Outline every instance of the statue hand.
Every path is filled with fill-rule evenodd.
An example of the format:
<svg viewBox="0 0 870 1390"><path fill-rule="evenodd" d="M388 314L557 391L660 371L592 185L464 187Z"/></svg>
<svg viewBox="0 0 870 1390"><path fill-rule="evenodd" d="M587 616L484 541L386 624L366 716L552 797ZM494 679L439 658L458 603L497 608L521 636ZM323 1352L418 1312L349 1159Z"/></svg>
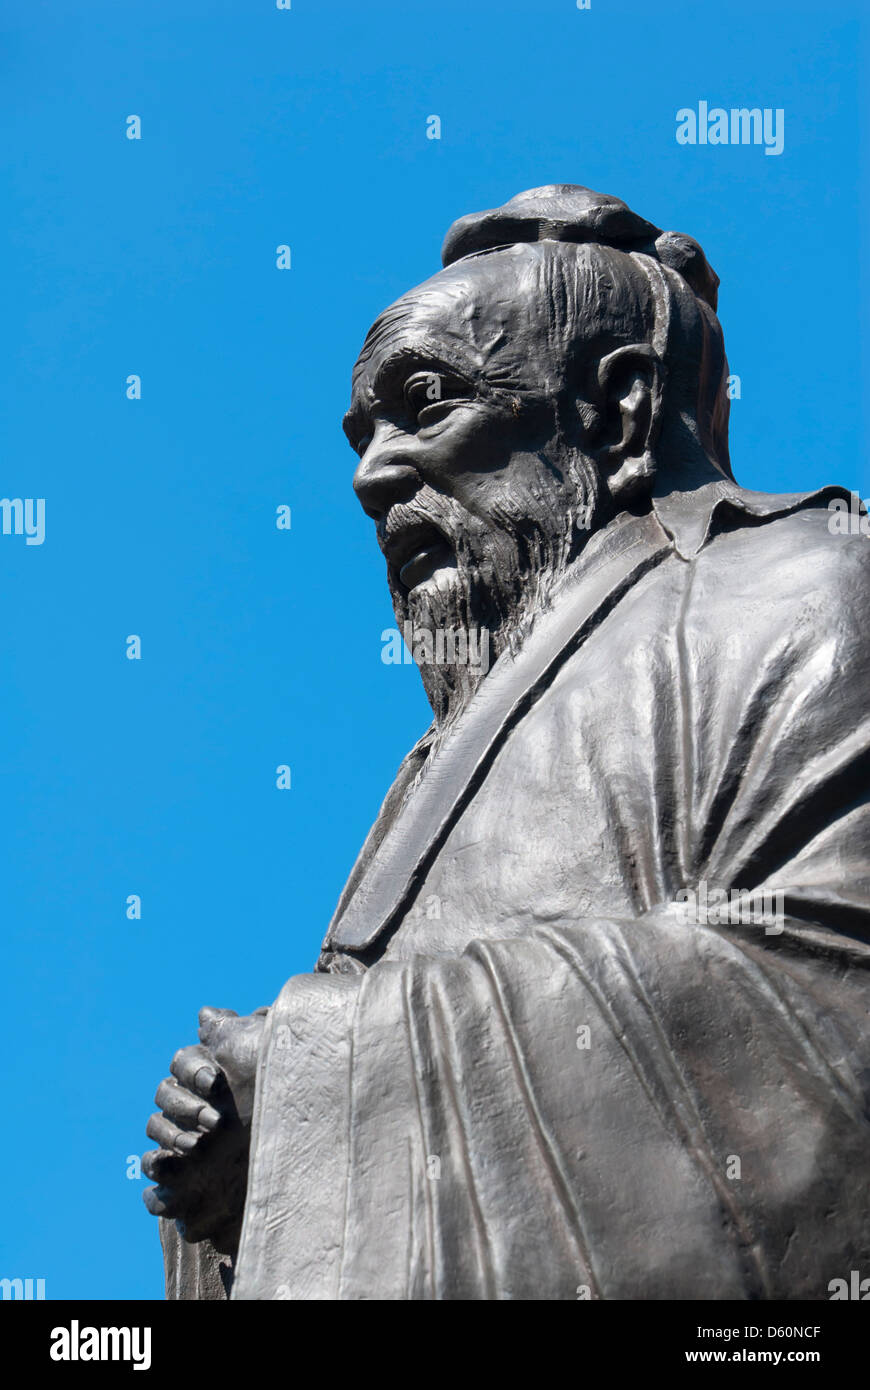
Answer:
<svg viewBox="0 0 870 1390"><path fill-rule="evenodd" d="M207 1238L223 1253L234 1254L238 1244L246 1192L250 1129L259 1045L267 1010L262 1009L242 1019L232 1011L205 1008L200 1013L200 1044L180 1049L169 1066L172 1074L161 1083L154 1098L163 1113L151 1115L145 1132L161 1146L143 1155L142 1168L159 1186L145 1190L144 1199L151 1214L176 1219L181 1234L191 1244Z"/></svg>

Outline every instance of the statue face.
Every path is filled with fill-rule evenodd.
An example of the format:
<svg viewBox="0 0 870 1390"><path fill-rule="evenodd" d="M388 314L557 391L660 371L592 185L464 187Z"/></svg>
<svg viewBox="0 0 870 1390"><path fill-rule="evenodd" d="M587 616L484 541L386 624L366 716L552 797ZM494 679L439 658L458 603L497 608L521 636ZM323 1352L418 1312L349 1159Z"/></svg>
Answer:
<svg viewBox="0 0 870 1390"><path fill-rule="evenodd" d="M381 316L369 334L354 373L352 404L344 423L349 440L362 457L353 484L366 513L375 521L398 621L437 628L488 628L497 653L519 626L524 609L547 575L561 570L569 561L576 538L578 513L590 506L592 490L563 475L556 403L562 384L555 377L539 295L518 293L513 247L457 264L403 297Z"/></svg>
<svg viewBox="0 0 870 1390"><path fill-rule="evenodd" d="M402 298L380 318L370 334L355 370L352 405L344 426L362 460L353 482L362 506L377 524L378 538L395 577L407 591L429 582L437 569L456 564L451 537L433 534L437 527L413 524L404 510L391 518L391 509L416 499L425 503L427 491L452 502L472 519L490 514L495 497L504 488L506 470L521 466L522 442L518 373L504 347L510 307L496 301L486 277L446 271Z"/></svg>

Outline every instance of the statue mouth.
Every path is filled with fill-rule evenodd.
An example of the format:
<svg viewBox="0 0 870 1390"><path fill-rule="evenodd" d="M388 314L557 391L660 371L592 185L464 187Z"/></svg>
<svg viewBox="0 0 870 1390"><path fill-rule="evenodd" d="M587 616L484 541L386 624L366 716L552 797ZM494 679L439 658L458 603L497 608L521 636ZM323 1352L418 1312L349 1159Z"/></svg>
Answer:
<svg viewBox="0 0 870 1390"><path fill-rule="evenodd" d="M452 551L445 537L435 526L429 523L414 523L387 537L383 547L388 563L404 588L409 591L430 578L438 568L452 562Z"/></svg>

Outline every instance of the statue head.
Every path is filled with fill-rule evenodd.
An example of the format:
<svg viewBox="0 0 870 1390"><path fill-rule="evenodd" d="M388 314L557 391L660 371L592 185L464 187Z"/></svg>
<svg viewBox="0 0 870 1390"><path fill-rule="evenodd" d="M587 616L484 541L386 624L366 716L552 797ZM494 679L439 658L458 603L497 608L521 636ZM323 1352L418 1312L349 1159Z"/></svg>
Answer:
<svg viewBox="0 0 870 1390"><path fill-rule="evenodd" d="M444 269L385 309L371 328L357 362L345 432L361 458L353 484L366 513L375 521L398 622L431 631L487 630L493 659L519 642L594 533L622 511L644 512L662 492L691 490L716 477L731 476L727 440L727 361L715 309L718 280L696 242L674 233L663 233L615 199L578 186L558 185L524 192L499 209L462 218L449 230L442 253ZM460 708L482 674L466 665L420 662L423 679L439 724Z"/></svg>

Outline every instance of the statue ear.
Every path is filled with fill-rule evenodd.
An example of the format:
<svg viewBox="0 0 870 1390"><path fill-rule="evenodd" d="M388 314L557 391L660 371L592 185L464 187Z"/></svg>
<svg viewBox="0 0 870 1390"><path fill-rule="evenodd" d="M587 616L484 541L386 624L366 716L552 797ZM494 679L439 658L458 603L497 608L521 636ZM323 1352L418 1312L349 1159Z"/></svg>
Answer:
<svg viewBox="0 0 870 1390"><path fill-rule="evenodd" d="M598 364L595 391L595 426L587 446L615 500L624 503L649 486L655 471L654 444L660 427L662 396L662 366L652 347L645 343L620 347L603 357Z"/></svg>

